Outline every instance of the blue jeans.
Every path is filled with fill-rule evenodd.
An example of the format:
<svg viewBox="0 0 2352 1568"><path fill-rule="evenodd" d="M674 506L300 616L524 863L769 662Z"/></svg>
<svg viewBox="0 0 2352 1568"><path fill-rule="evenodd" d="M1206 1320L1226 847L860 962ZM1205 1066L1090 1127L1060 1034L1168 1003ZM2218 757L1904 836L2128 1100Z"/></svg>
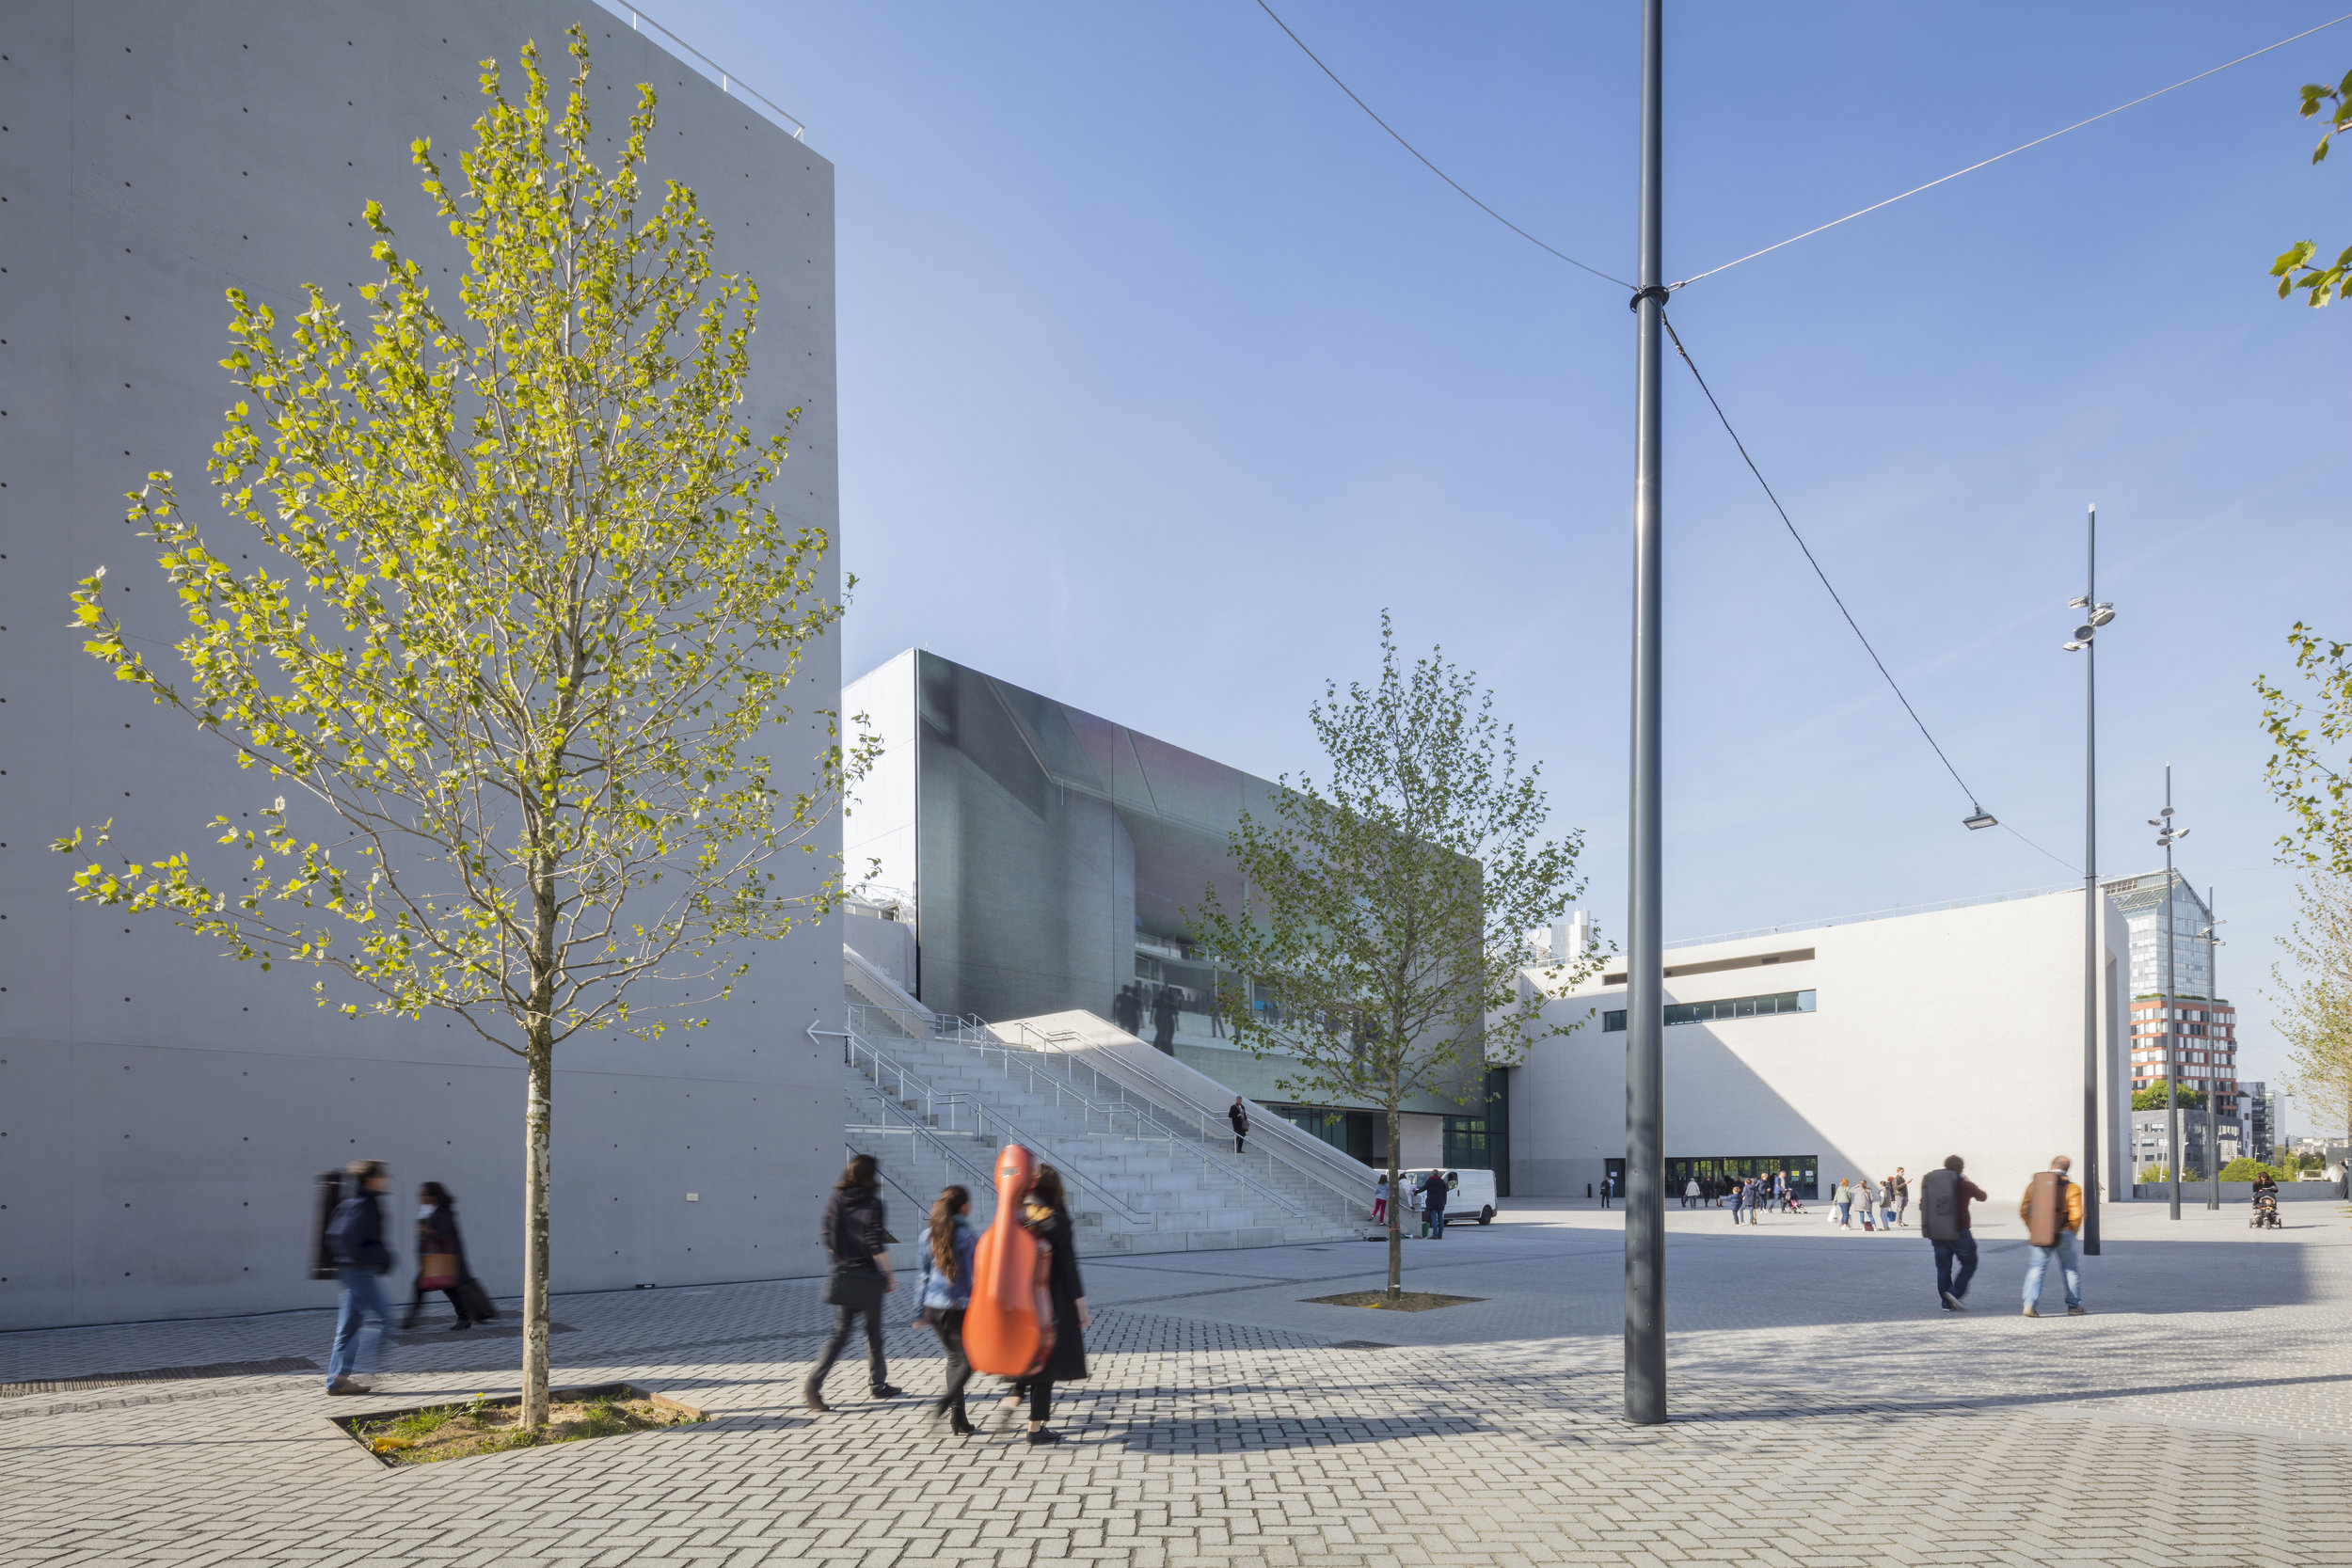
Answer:
<svg viewBox="0 0 2352 1568"><path fill-rule="evenodd" d="M1442 1239L1446 1222L1446 1211L1441 1209L1429 1211L1427 1215L1431 1230L1432 1239Z"/></svg>
<svg viewBox="0 0 2352 1568"><path fill-rule="evenodd" d="M337 1272L341 1287L341 1304L327 1373L328 1385L355 1372L364 1374L373 1371L388 1326L388 1312L379 1274L365 1267L343 1267ZM373 1318L373 1328L363 1354L358 1348L362 1316Z"/></svg>
<svg viewBox="0 0 2352 1568"><path fill-rule="evenodd" d="M1957 1299L1964 1299L1968 1286L1978 1266L1978 1249L1972 1234L1964 1231L1954 1241L1932 1241L1939 1297L1949 1295ZM1961 1266L1956 1275L1951 1267L1956 1259Z"/></svg>
<svg viewBox="0 0 2352 1568"><path fill-rule="evenodd" d="M2071 1308L2081 1306L2081 1291L2078 1238L2074 1231L2060 1230L2052 1247L2033 1247L2024 1284L2024 1305L2034 1306L2041 1296L2046 1269L2054 1257L2062 1273L2067 1306Z"/></svg>

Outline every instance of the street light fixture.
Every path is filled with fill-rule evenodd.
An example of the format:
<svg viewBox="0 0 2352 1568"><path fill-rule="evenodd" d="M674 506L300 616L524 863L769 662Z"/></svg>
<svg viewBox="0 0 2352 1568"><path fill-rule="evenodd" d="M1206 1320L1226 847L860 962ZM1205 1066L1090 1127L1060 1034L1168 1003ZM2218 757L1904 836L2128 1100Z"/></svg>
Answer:
<svg viewBox="0 0 2352 1568"><path fill-rule="evenodd" d="M2083 997L2085 1213L2082 1235L2083 1252L2094 1256L2100 1254L2099 1063L2098 1004L2102 904L2096 871L2096 663L2094 640L2098 630L2114 620L2115 608L2095 598L2096 507L2088 508L2087 594L2070 601L2069 608L2090 612L2062 649L2088 653L2086 689L2085 931Z"/></svg>
<svg viewBox="0 0 2352 1568"><path fill-rule="evenodd" d="M1963 826L1972 831L1976 831L1998 826L1998 819L1977 803L1972 800L1972 814L1963 819Z"/></svg>

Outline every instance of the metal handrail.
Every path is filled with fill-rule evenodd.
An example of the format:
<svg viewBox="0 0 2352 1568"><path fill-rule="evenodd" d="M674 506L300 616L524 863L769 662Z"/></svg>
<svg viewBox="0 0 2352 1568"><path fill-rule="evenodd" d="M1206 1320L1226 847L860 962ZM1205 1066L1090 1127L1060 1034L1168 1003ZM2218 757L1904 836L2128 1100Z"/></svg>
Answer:
<svg viewBox="0 0 2352 1568"><path fill-rule="evenodd" d="M729 71L689 43L678 35L624 0L602 0L610 10L628 15L632 31L653 30L716 74L723 92L744 97L760 104L787 125L796 140L804 140L805 125L765 96L745 86Z"/></svg>
<svg viewBox="0 0 2352 1568"><path fill-rule="evenodd" d="M852 1068L860 1051L874 1061L871 1076L885 1113L902 1117L946 1152L947 1146L930 1130L936 1124L940 1107L972 1110L977 1132L1025 1146L1061 1171L1070 1184L1087 1190L1131 1224L1152 1228L1153 1222L1151 1214L1131 1208L1098 1180L1084 1175L1073 1161L981 1100L960 1094L937 1094L900 1064L884 1055L852 1031L843 1036ZM907 1108L908 1088L915 1090L926 1108L922 1118ZM993 1177L957 1158L983 1185L993 1183ZM882 1080L886 1071L900 1091L896 1101L882 1089ZM1173 1139L1146 1139L1140 1140L1173 1144ZM828 1033L812 1028L808 1032L813 1036Z"/></svg>
<svg viewBox="0 0 2352 1568"><path fill-rule="evenodd" d="M1311 1217L1306 1206L1237 1165L1230 1165L1210 1157L1204 1149L1171 1136L1168 1131L1152 1128L1143 1112L1124 1101L1105 1103L1093 1100L1075 1085L1040 1071L1027 1058L1041 1053L1005 1044L977 1020L925 1014L933 1029L930 1037L952 1040L978 1053L994 1053L1009 1075L1017 1064L1034 1085L1041 1083L1055 1094L1057 1106L1067 1099L1076 1101L1087 1117L1100 1115L1114 1128L1122 1115L1134 1130L1125 1135L1143 1141L1165 1143L1172 1151L1180 1147L1200 1163L1204 1169L1227 1175L1298 1220ZM850 1004L847 1008L851 1023L867 1005ZM904 1009L871 1008L899 1019L908 1016ZM1099 1081L1105 1076L1088 1064ZM961 1097L937 1097L946 1103Z"/></svg>
<svg viewBox="0 0 2352 1568"><path fill-rule="evenodd" d="M1073 1032L1050 1033L1034 1029L1022 1021L996 1027L1017 1029L1025 1039L1036 1041L1039 1053L1053 1053L1073 1069L1083 1064L1091 1074L1140 1098L1155 1118L1191 1124L1183 1129L1205 1145L1219 1145L1232 1134L1229 1124L1220 1122L1167 1085L1152 1085L1178 1101L1174 1104L1121 1079L1116 1071L1106 1071L1092 1059L1082 1060L1071 1042L1083 1043L1083 1037ZM1369 1202L1359 1192L1343 1188L1295 1160L1279 1159L1262 1145L1261 1151L1270 1170L1279 1166L1339 1199L1344 1212L1353 1220L1356 1211L1369 1212ZM1311 1137L1276 1116L1267 1126L1295 1133L1301 1141ZM1235 1167L1235 1174L1250 1180L1248 1173ZM1263 1132L1252 1132L1251 1138L1264 1138Z"/></svg>

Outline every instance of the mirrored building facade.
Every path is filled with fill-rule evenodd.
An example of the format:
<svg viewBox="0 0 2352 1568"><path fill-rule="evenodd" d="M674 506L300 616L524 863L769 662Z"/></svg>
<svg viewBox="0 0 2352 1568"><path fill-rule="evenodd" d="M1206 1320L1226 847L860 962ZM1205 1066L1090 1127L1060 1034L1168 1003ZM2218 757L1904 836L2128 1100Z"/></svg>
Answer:
<svg viewBox="0 0 2352 1568"><path fill-rule="evenodd" d="M1229 908L1239 905L1241 887L1226 850L1244 812L1269 814L1277 784L924 650L908 650L844 689L845 708L882 748L845 825L844 863L851 879L889 892L914 927L911 990L932 1011L997 1022L1076 1008L1093 1012L1365 1161L1386 1153L1386 1123L1366 1104L1308 1103L1280 1085L1281 1065L1234 1050L1216 1010L1220 990L1249 989L1251 1006L1269 1006L1240 975L1219 974L1197 953L1186 916L1212 885ZM1437 1096L1416 1106L1403 1135L1406 1164L1508 1167L1489 1149L1483 1091L1465 1105Z"/></svg>

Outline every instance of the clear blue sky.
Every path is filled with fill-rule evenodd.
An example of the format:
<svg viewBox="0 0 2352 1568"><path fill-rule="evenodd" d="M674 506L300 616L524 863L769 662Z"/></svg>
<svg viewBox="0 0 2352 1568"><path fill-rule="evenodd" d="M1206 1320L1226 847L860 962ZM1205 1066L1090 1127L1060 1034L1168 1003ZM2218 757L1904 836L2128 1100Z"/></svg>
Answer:
<svg viewBox="0 0 2352 1568"><path fill-rule="evenodd" d="M1589 830L1590 903L1612 933L1622 913L1633 331L1623 293L1547 258L1446 190L1345 100L1249 0L1160 6L775 5L770 0L661 0L660 17L798 116L837 169L844 554L864 581L846 633L851 674L914 642L1265 775L1314 765L1303 712L1324 681L1370 672L1378 613L1480 673L1547 774L1558 820ZM1681 293L1672 313L1783 499L1982 803L2070 863L1958 823L1967 805L1878 678L1677 365L1667 386L1669 938L2068 881L2081 847L2081 663L2059 650L2081 583L2084 504L2102 508L2102 591L2121 610L2103 644L2104 871L2146 869L2165 760L2191 836L2181 864L2229 918L2221 989L2246 1010L2244 1076L2283 1075L2261 988L2292 905L2251 686L2297 618L2349 635L2343 420L2330 373L2352 316L2275 302L2265 267L2289 240L2352 241L2352 166L2312 167L2295 88L2352 66L2350 23ZM2328 19L2325 6L1670 7L1666 242L1670 277L1712 265ZM1634 265L1636 6L1417 7L1286 0L1276 8L1364 98L1454 176L1547 241L1621 277Z"/></svg>

